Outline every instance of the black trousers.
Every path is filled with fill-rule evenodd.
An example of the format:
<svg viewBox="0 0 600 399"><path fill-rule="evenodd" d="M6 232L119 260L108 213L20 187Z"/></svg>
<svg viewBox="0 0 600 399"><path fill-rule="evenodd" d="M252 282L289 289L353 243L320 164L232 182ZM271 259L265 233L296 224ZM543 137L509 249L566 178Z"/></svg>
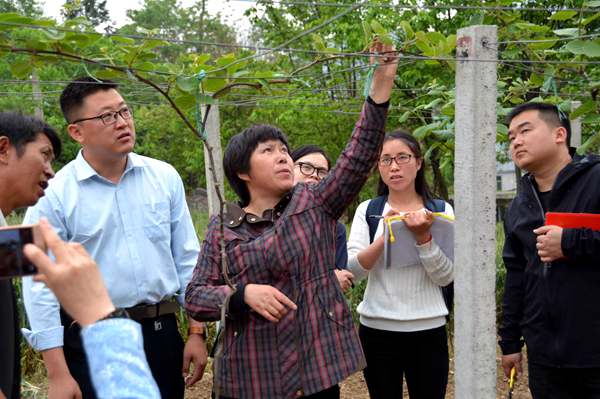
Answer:
<svg viewBox="0 0 600 399"><path fill-rule="evenodd" d="M449 365L447 335L445 326L429 330L410 332L397 332L373 329L360 324L359 334L367 362L367 366L364 371L364 375L371 398L382 399L397 399L403 397L403 377L406 378L410 399L444 399L448 378Z"/></svg>
<svg viewBox="0 0 600 399"><path fill-rule="evenodd" d="M529 362L529 386L533 399L600 399L600 368L558 368L545 366Z"/></svg>
<svg viewBox="0 0 600 399"><path fill-rule="evenodd" d="M19 320L14 291L11 280L8 279L4 280L0 280L0 389L8 399L15 399L20 398L20 347L21 335L19 329Z"/></svg>
<svg viewBox="0 0 600 399"><path fill-rule="evenodd" d="M185 386L182 374L184 344L177 328L176 314L170 314L150 319L145 319L140 322L143 336L145 353L152 374L158 386L162 399L180 399L184 397ZM64 351L67 364L70 372L79 385L84 399L97 399L90 376L90 372L80 336L80 327L76 324L72 324L72 319L61 310L61 318L65 327L64 342Z"/></svg>
<svg viewBox="0 0 600 399"><path fill-rule="evenodd" d="M340 390L339 385L335 385L331 387L324 390L311 395L299 397L299 399L340 399ZM219 399L235 399L229 397L219 396ZM217 399L215 394L213 391L211 398L213 399Z"/></svg>

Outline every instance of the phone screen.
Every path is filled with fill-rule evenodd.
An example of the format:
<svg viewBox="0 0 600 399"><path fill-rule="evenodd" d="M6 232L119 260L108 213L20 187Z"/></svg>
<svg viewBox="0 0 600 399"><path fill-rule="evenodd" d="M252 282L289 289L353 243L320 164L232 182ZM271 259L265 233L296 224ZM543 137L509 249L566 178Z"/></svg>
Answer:
<svg viewBox="0 0 600 399"><path fill-rule="evenodd" d="M4 228L0 229L0 278L7 278L35 274L37 273L37 269L25 256L23 252L23 246L28 243L34 243L33 228L29 227L24 227Z"/></svg>

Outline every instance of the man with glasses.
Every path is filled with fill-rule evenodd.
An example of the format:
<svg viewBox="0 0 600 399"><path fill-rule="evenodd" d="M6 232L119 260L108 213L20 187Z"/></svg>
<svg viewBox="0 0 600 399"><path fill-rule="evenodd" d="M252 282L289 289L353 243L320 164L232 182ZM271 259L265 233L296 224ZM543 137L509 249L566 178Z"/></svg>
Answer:
<svg viewBox="0 0 600 399"><path fill-rule="evenodd" d="M136 135L131 111L118 91L116 83L84 77L71 82L64 90L60 98L61 108L68 123L67 132L82 148L77 157L63 168L50 183L43 200L27 212L25 223L37 222L44 215L64 241L80 242L97 262L115 306L128 309L131 318L141 323L146 356L163 398L183 398L185 383L190 386L201 378L207 358L203 325L190 319L190 335L185 347L177 328L176 313L198 257L199 245L186 202L182 180L173 167L163 162L133 153ZM96 398L89 374L89 368L81 343L79 326L64 312L48 288L27 278L23 287L25 303L31 329L23 331L31 345L42 353L48 372L50 398ZM193 373L189 372L190 361L194 363Z"/></svg>

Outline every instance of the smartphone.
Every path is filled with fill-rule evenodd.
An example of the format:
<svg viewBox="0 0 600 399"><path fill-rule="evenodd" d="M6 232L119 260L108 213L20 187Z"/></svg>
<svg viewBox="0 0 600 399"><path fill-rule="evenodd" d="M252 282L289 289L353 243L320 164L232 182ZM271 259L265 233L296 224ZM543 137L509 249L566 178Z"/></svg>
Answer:
<svg viewBox="0 0 600 399"><path fill-rule="evenodd" d="M18 226L0 227L0 279L16 277L37 274L37 269L23 253L23 248L26 243L33 243L46 252L45 245L39 229L39 225L22 225Z"/></svg>

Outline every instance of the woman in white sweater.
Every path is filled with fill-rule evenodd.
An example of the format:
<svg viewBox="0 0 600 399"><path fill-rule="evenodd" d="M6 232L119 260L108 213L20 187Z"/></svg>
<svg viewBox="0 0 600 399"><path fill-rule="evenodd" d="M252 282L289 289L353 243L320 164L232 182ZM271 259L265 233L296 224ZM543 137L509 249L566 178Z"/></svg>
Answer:
<svg viewBox="0 0 600 399"><path fill-rule="evenodd" d="M392 398L402 398L403 376L407 382L410 399L444 399L448 376L448 351L446 329L446 318L448 311L441 288L453 283L454 264L439 247L429 231L433 221L432 211L442 211L449 216L454 216L451 205L441 200L433 200L426 182L424 172L424 162L419 144L412 135L399 131L386 135L378 165L380 174L378 198L361 203L357 209L352 225L348 242L349 270L358 278L368 277L364 298L357 308L360 318L360 336L367 362L364 374L371 398L383 399ZM401 215L414 240L406 240L394 244L406 246L406 250L417 250L416 263L409 265L399 265L392 256L384 266L383 219L378 218L381 214L387 217ZM375 233L371 236L367 215L367 208L371 214L376 203L379 209L377 221Z"/></svg>

